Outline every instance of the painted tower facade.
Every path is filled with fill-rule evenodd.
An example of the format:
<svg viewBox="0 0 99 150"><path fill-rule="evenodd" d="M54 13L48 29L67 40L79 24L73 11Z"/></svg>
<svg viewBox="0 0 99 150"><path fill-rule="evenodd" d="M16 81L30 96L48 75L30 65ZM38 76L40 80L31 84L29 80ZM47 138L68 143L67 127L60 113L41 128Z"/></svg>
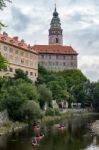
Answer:
<svg viewBox="0 0 99 150"><path fill-rule="evenodd" d="M55 9L53 13L53 17L51 21L49 32L49 45L63 45L63 31L61 27L61 24L58 12L57 11L56 6L55 4Z"/></svg>

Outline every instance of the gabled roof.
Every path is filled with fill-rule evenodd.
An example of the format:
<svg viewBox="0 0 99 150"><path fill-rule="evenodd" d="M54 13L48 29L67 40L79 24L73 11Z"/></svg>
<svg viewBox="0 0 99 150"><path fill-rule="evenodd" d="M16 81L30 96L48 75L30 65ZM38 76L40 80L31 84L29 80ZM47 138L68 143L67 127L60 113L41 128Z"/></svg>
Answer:
<svg viewBox="0 0 99 150"><path fill-rule="evenodd" d="M30 52L34 53L38 53L33 49L33 47L26 43L22 40L20 41L17 39L10 37L7 36L7 33L6 35L0 34L0 42L1 42L14 46L18 48L23 49Z"/></svg>
<svg viewBox="0 0 99 150"><path fill-rule="evenodd" d="M54 45L34 45L33 48L35 50L40 54L44 54L42 53L47 54L47 53L50 54L61 54L74 55L78 55L78 53L70 46L55 45Z"/></svg>

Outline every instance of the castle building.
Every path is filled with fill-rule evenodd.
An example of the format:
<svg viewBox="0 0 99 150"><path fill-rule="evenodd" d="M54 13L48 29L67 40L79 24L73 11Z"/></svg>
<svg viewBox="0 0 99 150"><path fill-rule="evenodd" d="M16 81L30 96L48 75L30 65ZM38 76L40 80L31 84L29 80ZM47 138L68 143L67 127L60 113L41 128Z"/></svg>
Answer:
<svg viewBox="0 0 99 150"><path fill-rule="evenodd" d="M40 65L44 66L47 69L53 71L62 71L68 69L76 69L77 67L77 55L78 55L76 51L70 46L67 46L63 45L63 29L61 28L61 24L58 12L57 11L56 6L55 4L55 9L53 13L53 17L51 21L49 32L48 38L49 42L48 45L35 45L34 44L33 49L37 51L39 55L39 59L38 60Z"/></svg>
<svg viewBox="0 0 99 150"><path fill-rule="evenodd" d="M38 55L36 51L34 50L33 49L31 46L26 44L24 40L19 41L18 38L19 37L12 37L14 38L9 37L7 33L4 32L3 34L0 34L0 53L5 57L9 64L9 66L7 70L8 71L0 71L0 76L12 76L14 75L16 70L19 69L20 69L27 73L29 78L34 81L37 79L38 75Z"/></svg>

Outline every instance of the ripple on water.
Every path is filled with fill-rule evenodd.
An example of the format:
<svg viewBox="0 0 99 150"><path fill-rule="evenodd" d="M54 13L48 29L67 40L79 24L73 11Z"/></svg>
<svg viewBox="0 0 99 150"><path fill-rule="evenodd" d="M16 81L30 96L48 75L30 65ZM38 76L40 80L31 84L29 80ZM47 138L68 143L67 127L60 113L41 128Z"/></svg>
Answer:
<svg viewBox="0 0 99 150"><path fill-rule="evenodd" d="M99 147L92 145L90 146L86 149L84 150L99 150Z"/></svg>

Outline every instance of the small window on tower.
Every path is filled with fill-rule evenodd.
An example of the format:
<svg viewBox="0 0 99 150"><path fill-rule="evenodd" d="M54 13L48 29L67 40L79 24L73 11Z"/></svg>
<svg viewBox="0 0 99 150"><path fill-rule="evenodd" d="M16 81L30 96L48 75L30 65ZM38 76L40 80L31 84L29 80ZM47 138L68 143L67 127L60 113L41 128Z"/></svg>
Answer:
<svg viewBox="0 0 99 150"><path fill-rule="evenodd" d="M59 41L57 37L56 39L56 43L60 42Z"/></svg>

